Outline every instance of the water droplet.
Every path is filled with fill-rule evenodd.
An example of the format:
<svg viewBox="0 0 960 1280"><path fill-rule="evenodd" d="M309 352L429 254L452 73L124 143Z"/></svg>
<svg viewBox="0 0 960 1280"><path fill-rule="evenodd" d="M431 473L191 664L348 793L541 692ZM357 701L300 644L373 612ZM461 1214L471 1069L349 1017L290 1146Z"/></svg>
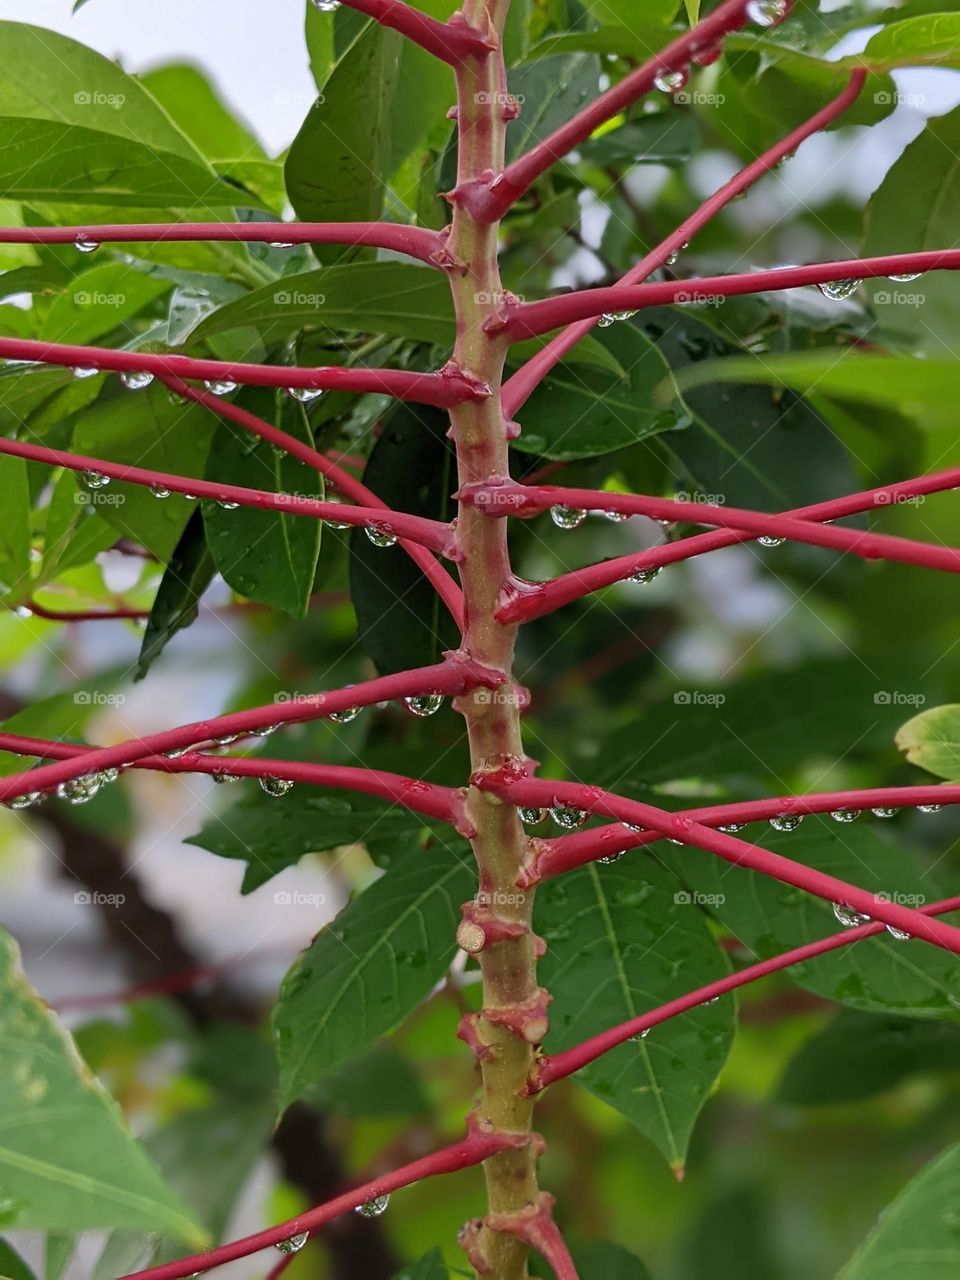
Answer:
<svg viewBox="0 0 960 1280"><path fill-rule="evenodd" d="M779 832L791 832L797 829L803 820L803 815L798 813L783 813L770 818L769 825L775 830Z"/></svg>
<svg viewBox="0 0 960 1280"><path fill-rule="evenodd" d="M74 244L77 250L82 253L87 254L94 252L100 247L100 242L82 235L78 235L75 240Z"/></svg>
<svg viewBox="0 0 960 1280"><path fill-rule="evenodd" d="M845 808L841 808L836 810L831 811L830 816L836 822L844 824L848 824L857 820L860 815L860 811L855 809Z"/></svg>
<svg viewBox="0 0 960 1280"><path fill-rule="evenodd" d="M281 727L280 724L270 724L251 730L251 735L260 738L268 737L277 731Z"/></svg>
<svg viewBox="0 0 960 1280"><path fill-rule="evenodd" d="M79 366L72 369L73 377L79 380L85 380L97 375L100 371L97 367Z"/></svg>
<svg viewBox="0 0 960 1280"><path fill-rule="evenodd" d="M120 373L119 377L123 386L129 390L136 391L144 389L150 386L154 380L154 375L144 370L138 371L125 371Z"/></svg>
<svg viewBox="0 0 960 1280"><path fill-rule="evenodd" d="M278 1242L274 1247L279 1251L283 1253L291 1254L299 1252L306 1244L309 1238L309 1232L302 1232L294 1235L283 1241Z"/></svg>
<svg viewBox="0 0 960 1280"><path fill-rule="evenodd" d="M102 771L100 775L102 785L109 785L117 782L120 776L120 769L117 767L109 767Z"/></svg>
<svg viewBox="0 0 960 1280"><path fill-rule="evenodd" d="M101 777L99 773L92 773L73 778L59 784L57 788L58 797L72 804L82 804L90 801L95 797L101 787Z"/></svg>
<svg viewBox="0 0 960 1280"><path fill-rule="evenodd" d="M584 523L587 513L583 510L561 505L555 505L550 508L550 514L554 524L559 528L565 530L573 530L578 528Z"/></svg>
<svg viewBox="0 0 960 1280"><path fill-rule="evenodd" d="M774 548L783 544L785 539L782 537L767 535L762 535L757 540L760 546L770 548Z"/></svg>
<svg viewBox="0 0 960 1280"><path fill-rule="evenodd" d="M622 859L625 853L626 852L622 850L612 854L603 856L597 859L597 863L604 865L614 865Z"/></svg>
<svg viewBox="0 0 960 1280"><path fill-rule="evenodd" d="M362 708L358 706L352 706L339 711L330 712L329 718L337 724L347 724L354 720L360 713Z"/></svg>
<svg viewBox="0 0 960 1280"><path fill-rule="evenodd" d="M650 568L641 568L630 574L626 580L633 583L644 585L652 583L661 572L661 566L657 566Z"/></svg>
<svg viewBox="0 0 960 1280"><path fill-rule="evenodd" d="M43 793L38 791L34 791L12 797L3 803L11 810L22 810L31 807L39 802L43 797Z"/></svg>
<svg viewBox="0 0 960 1280"><path fill-rule="evenodd" d="M916 273L892 274L888 277L891 282L902 283L907 283L912 282L920 278L922 273L918 272Z"/></svg>
<svg viewBox="0 0 960 1280"><path fill-rule="evenodd" d="M226 784L240 782L240 775L232 774L221 771L217 771L211 775L214 782L221 785Z"/></svg>
<svg viewBox="0 0 960 1280"><path fill-rule="evenodd" d="M750 21L763 28L771 28L782 22L787 16L790 10L790 0L749 0L746 6L746 14Z"/></svg>
<svg viewBox="0 0 960 1280"><path fill-rule="evenodd" d="M225 396L230 394L236 390L238 384L234 381L228 378L205 380L204 386L208 392L216 396Z"/></svg>
<svg viewBox="0 0 960 1280"><path fill-rule="evenodd" d="M735 834L743 830L746 825L745 823L734 822L717 826L719 831L730 834Z"/></svg>
<svg viewBox="0 0 960 1280"><path fill-rule="evenodd" d="M162 499L168 498L172 492L161 484L155 484L150 486L150 492L155 498Z"/></svg>
<svg viewBox="0 0 960 1280"><path fill-rule="evenodd" d="M854 928L870 922L871 918L867 915L859 912L847 904L841 903L833 903L833 910L836 920L845 928Z"/></svg>
<svg viewBox="0 0 960 1280"><path fill-rule="evenodd" d="M629 513L607 510L601 513L606 519L614 523L621 523L627 521L630 517Z"/></svg>
<svg viewBox="0 0 960 1280"><path fill-rule="evenodd" d="M222 509L227 510L234 510L238 509L240 505L239 503L223 499L216 499L216 505Z"/></svg>
<svg viewBox="0 0 960 1280"><path fill-rule="evenodd" d="M186 746L182 747L171 749L163 753L164 757L170 759L179 759L186 755L190 747Z"/></svg>
<svg viewBox="0 0 960 1280"><path fill-rule="evenodd" d="M268 795L272 797L280 797L288 793L292 788L294 784L291 780L269 776L260 778L260 785L263 791Z"/></svg>
<svg viewBox="0 0 960 1280"><path fill-rule="evenodd" d="M295 247L295 242L272 241L268 243L270 248L277 249L291 249Z"/></svg>
<svg viewBox="0 0 960 1280"><path fill-rule="evenodd" d="M632 1036L628 1039L633 1043L638 1043L647 1038L650 1033L651 1028L647 1028Z"/></svg>
<svg viewBox="0 0 960 1280"><path fill-rule="evenodd" d="M547 815L547 811L545 808L529 807L519 807L518 811L521 822L526 825L531 826L538 825L544 821Z"/></svg>
<svg viewBox="0 0 960 1280"><path fill-rule="evenodd" d="M16 617L22 620L26 620L34 616L33 610L28 606L24 604L20 604L15 607L14 612Z"/></svg>
<svg viewBox="0 0 960 1280"><path fill-rule="evenodd" d="M308 404L320 398L324 393L323 389L317 388L293 387L288 389L288 394L299 403ZM276 247L287 247L285 246L273 246Z"/></svg>
<svg viewBox="0 0 960 1280"><path fill-rule="evenodd" d="M871 809L872 815L878 818L887 819L894 817L900 812L899 808L893 807L875 807Z"/></svg>
<svg viewBox="0 0 960 1280"><path fill-rule="evenodd" d="M351 527L348 523L326 517L324 522L331 528L337 530L344 530ZM344 505L342 499L335 495L326 495L324 501L330 504L340 505Z"/></svg>
<svg viewBox="0 0 960 1280"><path fill-rule="evenodd" d="M615 316L611 313L603 313L598 320L598 324L600 328L610 328L615 322Z"/></svg>
<svg viewBox="0 0 960 1280"><path fill-rule="evenodd" d="M355 1212L363 1216L372 1218L381 1216L386 1210L389 1204L390 1198L389 1194L383 1194L375 1197L356 1208Z"/></svg>
<svg viewBox="0 0 960 1280"><path fill-rule="evenodd" d="M923 804L917 806L918 812L929 814L938 812L944 807L940 804Z"/></svg>
<svg viewBox="0 0 960 1280"><path fill-rule="evenodd" d="M888 923L885 927L888 934L897 941L906 941L911 940L912 936L907 932L889 924Z"/></svg>
<svg viewBox="0 0 960 1280"><path fill-rule="evenodd" d="M563 804L561 801L555 800L550 810L550 814L556 824L567 830L574 830L583 825L587 818L587 813L583 810Z"/></svg>
<svg viewBox="0 0 960 1280"><path fill-rule="evenodd" d="M830 300L840 301L850 298L863 281L856 279L848 278L834 281L820 283L818 287L823 295Z"/></svg>
<svg viewBox="0 0 960 1280"><path fill-rule="evenodd" d="M659 90L668 94L673 94L684 88L688 79L688 72L684 69L677 70L662 70L654 78L654 86Z"/></svg>
<svg viewBox="0 0 960 1280"><path fill-rule="evenodd" d="M621 820L621 825L634 834L643 834L647 829L641 825L633 824Z"/></svg>
<svg viewBox="0 0 960 1280"><path fill-rule="evenodd" d="M320 12L327 13L333 12L340 7L341 0L313 0L313 4Z"/></svg>
<svg viewBox="0 0 960 1280"><path fill-rule="evenodd" d="M397 543L397 535L385 524L378 523L364 527L368 539L376 548L391 548Z"/></svg>
<svg viewBox="0 0 960 1280"><path fill-rule="evenodd" d="M93 490L97 490L102 489L108 486L110 482L110 478L101 472L94 470L84 470L81 474L81 478L86 487Z"/></svg>
<svg viewBox="0 0 960 1280"><path fill-rule="evenodd" d="M403 701L408 711L415 717L424 718L432 716L442 707L444 699L442 694L434 692L424 695L405 697Z"/></svg>

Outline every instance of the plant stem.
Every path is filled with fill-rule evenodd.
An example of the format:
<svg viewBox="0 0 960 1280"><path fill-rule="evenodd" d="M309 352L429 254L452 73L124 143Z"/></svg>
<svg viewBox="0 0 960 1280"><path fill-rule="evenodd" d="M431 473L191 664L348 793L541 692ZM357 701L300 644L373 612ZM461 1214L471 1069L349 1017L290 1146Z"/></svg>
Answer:
<svg viewBox="0 0 960 1280"><path fill-rule="evenodd" d="M534 1043L546 1033L545 1018L536 1010L539 997L534 940L531 930L532 894L517 892L516 881L526 853L526 839L515 807L470 788L466 811L476 830L473 846L479 872L480 907L517 931L480 952L485 1007L472 1026L472 1043L482 1063L482 1091L477 1113L497 1131L530 1133L532 1122L531 1101L521 1096L535 1059ZM484 331L484 322L496 312L503 293L498 260L498 224L479 222L457 202L448 247L455 264L449 274L458 322L454 364L495 391L489 399L462 404L451 412L460 486L508 472L508 428L499 399L507 342ZM464 648L473 660L502 671L508 680L496 696L467 695L459 701L467 722L473 774L523 760L519 699L513 695L512 674L515 628L498 623L495 614L500 593L511 574L505 522L488 520L465 504L458 515L458 539L465 557L459 568L464 595ZM514 114L505 93L506 77L502 51L483 60L465 64L458 69L459 187L503 169L507 118ZM497 1154L485 1167L490 1214L511 1217L537 1201L536 1151L530 1146ZM525 1280L527 1246L515 1233L482 1229L479 1244L491 1280ZM463 12L469 23L502 32L510 0L468 0Z"/></svg>

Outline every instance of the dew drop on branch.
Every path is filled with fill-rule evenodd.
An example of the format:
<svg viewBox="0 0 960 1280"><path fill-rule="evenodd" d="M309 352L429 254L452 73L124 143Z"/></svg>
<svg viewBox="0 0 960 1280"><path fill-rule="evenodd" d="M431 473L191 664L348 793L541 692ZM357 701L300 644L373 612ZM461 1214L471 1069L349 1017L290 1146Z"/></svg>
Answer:
<svg viewBox="0 0 960 1280"><path fill-rule="evenodd" d="M285 795L291 790L294 784L291 780L270 776L260 778L260 785L263 791L269 796L277 798Z"/></svg>
<svg viewBox="0 0 960 1280"><path fill-rule="evenodd" d="M154 380L154 374L144 370L121 371L119 378L122 385L127 389L133 391L143 390L151 385Z"/></svg>
<svg viewBox="0 0 960 1280"><path fill-rule="evenodd" d="M614 865L622 859L625 853L626 852L622 850L615 853L603 856L597 859L597 863L604 865Z"/></svg>
<svg viewBox="0 0 960 1280"><path fill-rule="evenodd" d="M102 780L100 773L91 773L67 780L59 784L57 788L58 797L75 805L89 802L96 796L100 789Z"/></svg>
<svg viewBox="0 0 960 1280"><path fill-rule="evenodd" d="M940 804L922 804L917 806L918 813L919 812L927 814L939 812L944 807Z"/></svg>
<svg viewBox="0 0 960 1280"><path fill-rule="evenodd" d="M86 254L94 252L100 248L100 242L91 238L80 235L78 235L74 242L75 248L80 252Z"/></svg>
<svg viewBox="0 0 960 1280"><path fill-rule="evenodd" d="M920 278L923 273L918 272L914 273L892 274L887 278L892 282L899 283L910 283Z"/></svg>
<svg viewBox="0 0 960 1280"><path fill-rule="evenodd" d="M745 829L746 823L736 822L718 825L718 831L729 834L735 834Z"/></svg>
<svg viewBox="0 0 960 1280"><path fill-rule="evenodd" d="M912 935L888 923L885 927L888 934L896 941L906 941L911 940Z"/></svg>
<svg viewBox="0 0 960 1280"><path fill-rule="evenodd" d="M520 806L518 811L521 822L525 825L530 826L540 825L546 818L547 814L547 810L543 808Z"/></svg>
<svg viewBox="0 0 960 1280"><path fill-rule="evenodd" d="M288 394L296 401L303 404L308 404L313 402L320 398L325 392L320 388L292 387L288 389ZM276 247L293 247L291 246L273 246Z"/></svg>
<svg viewBox="0 0 960 1280"><path fill-rule="evenodd" d="M797 829L800 825L803 819L803 815L798 813L784 813L771 817L768 824L775 830L779 832L791 832Z"/></svg>
<svg viewBox="0 0 960 1280"><path fill-rule="evenodd" d="M746 6L746 14L750 21L763 28L771 28L782 22L787 16L790 10L790 0L749 0Z"/></svg>
<svg viewBox="0 0 960 1280"><path fill-rule="evenodd" d="M111 478L96 470L84 470L81 474L82 479L87 488L94 490L102 489L108 486Z"/></svg>
<svg viewBox="0 0 960 1280"><path fill-rule="evenodd" d="M365 527L366 536L373 546L380 548L391 548L397 543L397 536L387 524L377 523Z"/></svg>
<svg viewBox="0 0 960 1280"><path fill-rule="evenodd" d="M4 802L5 806L12 810L21 810L29 808L39 803L43 796L43 792L35 791L21 794L10 798Z"/></svg>
<svg viewBox="0 0 960 1280"><path fill-rule="evenodd" d="M381 1216L386 1210L389 1204L390 1198L389 1194L383 1194L373 1198L361 1205L356 1207L355 1212L365 1217L373 1218Z"/></svg>
<svg viewBox="0 0 960 1280"><path fill-rule="evenodd" d="M785 540L783 537L768 535L761 535L757 540L759 545L768 548L774 548L783 544Z"/></svg>
<svg viewBox="0 0 960 1280"><path fill-rule="evenodd" d="M158 499L165 499L171 496L171 491L161 484L154 484L150 486L150 491L153 496Z"/></svg>
<svg viewBox="0 0 960 1280"><path fill-rule="evenodd" d="M630 574L626 580L630 582L642 585L646 585L654 581L661 571L661 566L649 568L641 568Z"/></svg>
<svg viewBox="0 0 960 1280"><path fill-rule="evenodd" d="M863 281L857 279L847 278L839 280L819 283L818 287L822 294L827 298L834 301L842 301L850 298Z"/></svg>
<svg viewBox="0 0 960 1280"><path fill-rule="evenodd" d="M238 385L234 380L227 378L204 380L204 387L211 394L218 396L226 396L237 390Z"/></svg>
<svg viewBox="0 0 960 1280"><path fill-rule="evenodd" d="M358 706L351 706L338 711L334 711L329 714L329 719L338 724L347 724L353 721L359 715L362 708Z"/></svg>
<svg viewBox="0 0 960 1280"><path fill-rule="evenodd" d="M565 530L574 530L578 528L584 523L587 513L583 510L563 505L555 505L550 508L550 514L554 524L559 528Z"/></svg>
<svg viewBox="0 0 960 1280"><path fill-rule="evenodd" d="M847 904L841 903L833 903L833 912L838 922L845 928L855 928L870 922L871 917L858 911Z"/></svg>
<svg viewBox="0 0 960 1280"><path fill-rule="evenodd" d="M78 366L72 368L72 373L73 377L79 380L85 380L95 376L101 371L98 368L90 366Z"/></svg>
<svg viewBox="0 0 960 1280"><path fill-rule="evenodd" d="M427 694L404 697L403 701L409 713L417 718L427 718L439 711L443 704L443 694L432 692Z"/></svg>
<svg viewBox="0 0 960 1280"><path fill-rule="evenodd" d="M871 809L872 815L878 818L885 819L890 819L897 815L900 811L898 807L875 807Z"/></svg>
<svg viewBox="0 0 960 1280"><path fill-rule="evenodd" d="M351 527L349 523L327 517L326 516L324 521L331 529L343 531ZM333 495L328 495L323 499L327 504L341 505L345 505L340 497Z"/></svg>
<svg viewBox="0 0 960 1280"><path fill-rule="evenodd" d="M857 820L860 815L860 811L855 809L847 808L840 808L835 810L831 811L830 816L836 822L843 824L848 824Z"/></svg>
<svg viewBox="0 0 960 1280"><path fill-rule="evenodd" d="M555 801L550 810L550 814L556 824L567 830L575 830L584 824L587 818L586 811Z"/></svg>
<svg viewBox="0 0 960 1280"><path fill-rule="evenodd" d="M663 93L672 94L682 90L688 81L688 72L684 69L677 70L662 70L654 77L654 86Z"/></svg>
<svg viewBox="0 0 960 1280"><path fill-rule="evenodd" d="M226 510L234 510L238 509L240 505L239 503L223 499L216 499L216 505L220 508Z"/></svg>
<svg viewBox="0 0 960 1280"><path fill-rule="evenodd" d="M309 1232L302 1232L294 1235L285 1240L278 1242L274 1247L279 1251L283 1253L291 1254L299 1252L307 1243L309 1236Z"/></svg>
<svg viewBox="0 0 960 1280"><path fill-rule="evenodd" d="M342 0L312 0L315 8L322 13L331 13L337 10L340 6Z"/></svg>

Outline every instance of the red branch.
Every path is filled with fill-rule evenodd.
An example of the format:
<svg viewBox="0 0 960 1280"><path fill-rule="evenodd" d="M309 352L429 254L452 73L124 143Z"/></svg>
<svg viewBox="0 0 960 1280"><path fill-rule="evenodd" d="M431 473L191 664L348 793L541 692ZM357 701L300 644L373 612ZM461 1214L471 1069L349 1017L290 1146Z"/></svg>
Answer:
<svg viewBox="0 0 960 1280"><path fill-rule="evenodd" d="M156 354L13 338L0 338L0 358L112 372L143 372L206 381L230 381L244 385L296 389L315 389L388 395L399 400L448 408L470 401L482 400L490 396L490 388L449 366L437 373L420 373L403 370L332 367L300 368L200 359L179 355Z"/></svg>
<svg viewBox="0 0 960 1280"><path fill-rule="evenodd" d="M130 767L174 774L186 773L254 778L276 778L304 784L351 791L378 797L459 828L464 825L462 796L457 790L392 773L363 767L324 765L281 759L211 756L193 750L176 758L151 753L132 762ZM62 761L79 761L98 749L0 733L0 750ZM37 769L19 777L33 778L41 771Z"/></svg>
<svg viewBox="0 0 960 1280"><path fill-rule="evenodd" d="M873 922L852 928L791 950L736 972L599 1034L568 1050L543 1059L530 1088L530 1093L536 1093L554 1081L569 1076L629 1039L715 998L771 974L883 932L885 927L882 923ZM934 904L925 904L918 909L921 915L933 917L960 909L960 897L954 897Z"/></svg>
<svg viewBox="0 0 960 1280"><path fill-rule="evenodd" d="M564 574L547 583L515 582L506 594L497 616L501 622L526 621L550 613L575 600L621 580L640 570L652 570L740 542L754 540L754 535L721 530L698 535L629 555L615 558ZM960 468L927 475L791 510L786 515L807 520L831 521L872 509L894 505L910 498L960 487Z"/></svg>
<svg viewBox="0 0 960 1280"><path fill-rule="evenodd" d="M211 242L265 243L270 245L327 244L377 247L404 254L430 264L435 263L443 248L444 239L440 232L398 224L371 222L293 223L279 222L233 223L220 222L203 223L178 222L135 224L97 224L86 226L0 228L0 244L72 244Z"/></svg>
<svg viewBox="0 0 960 1280"><path fill-rule="evenodd" d="M556 1280L579 1280L574 1262L553 1217L554 1197L548 1193L541 1192L536 1202L528 1205L519 1212L511 1214L490 1213L484 1221L490 1230L515 1236L541 1255L550 1265Z"/></svg>
<svg viewBox="0 0 960 1280"><path fill-rule="evenodd" d="M672 254L681 250L725 207L773 169L809 137L823 129L851 105L859 95L866 78L866 70L857 68L842 93L804 123L762 154L721 187L659 244L639 261L620 281L620 285L641 283L654 271L666 264ZM597 318L593 317L579 322L554 338L524 364L503 386L503 409L509 418L515 416L534 390L549 373L596 325Z"/></svg>
<svg viewBox="0 0 960 1280"><path fill-rule="evenodd" d="M468 1126L468 1134L465 1139L355 1188L324 1204L268 1229L190 1257L152 1267L124 1276L120 1280L179 1280L252 1254L285 1241L304 1232L312 1233L333 1219L381 1196L387 1195L427 1178L450 1173L478 1165L501 1151L526 1145L531 1141L531 1136L484 1132L475 1121Z"/></svg>
<svg viewBox="0 0 960 1280"><path fill-rule="evenodd" d="M748 273L631 285L617 285L578 291L528 303L506 303L499 315L488 320L485 327L491 332L505 332L512 341L541 335L561 325L605 314L632 311L673 303L714 303L728 297L789 289L832 282L921 273L934 270L960 270L960 249L944 249L755 271Z"/></svg>
<svg viewBox="0 0 960 1280"><path fill-rule="evenodd" d="M645 803L619 796L592 785L531 779L518 770L504 768L495 772L474 774L473 782L479 789L492 792L508 803L536 806L564 803L590 814L601 815L660 832L665 837L709 851L736 866L746 867L833 903L847 904L858 912L960 955L960 929L927 919L914 909L906 907L741 839L711 829L684 814L676 814Z"/></svg>
<svg viewBox="0 0 960 1280"><path fill-rule="evenodd" d="M194 387L178 378L163 376L162 381L172 390L277 446L320 472L344 495L359 505L378 509L386 512L390 510L375 493L320 451L230 401ZM462 593L449 574L430 553L416 544L401 538L400 545L418 566L446 606L462 634L463 628L463 606Z"/></svg>
<svg viewBox="0 0 960 1280"><path fill-rule="evenodd" d="M382 25L394 29L441 60L455 67L472 57L485 57L496 47L493 35L486 35L469 25L462 13L455 13L446 24L430 17L400 0L342 0L346 5L374 19Z"/></svg>
<svg viewBox="0 0 960 1280"><path fill-rule="evenodd" d="M801 796L783 796L682 810L682 815L710 827L716 827L765 820L785 814L813 814L845 809L860 811L875 808L915 807L920 805L960 803L960 784L930 784L814 793ZM536 853L532 866L523 879L529 885L554 877L584 864L662 839L658 831L631 832L619 823L536 842Z"/></svg>
<svg viewBox="0 0 960 1280"><path fill-rule="evenodd" d="M712 49L728 34L744 27L748 21L745 0L728 0L690 31L673 42L507 167L499 176L492 174L486 180L460 184L450 196L478 221L487 224L500 219L537 179L573 149L588 139L595 130L650 92L658 73L686 68L695 52Z"/></svg>
<svg viewBox="0 0 960 1280"><path fill-rule="evenodd" d="M494 688L504 683L504 674L486 669L457 651L438 664L361 682L343 689L309 695L183 725L110 746L90 749L70 760L0 778L0 802L26 792L46 790L72 778L109 768L132 764L144 757L179 750L234 734L254 733L265 725L281 725L318 719L352 708L405 697L421 696L432 692L456 696L479 687ZM219 761L224 767L231 762Z"/></svg>
<svg viewBox="0 0 960 1280"><path fill-rule="evenodd" d="M454 533L451 527L440 522L396 511L327 502L295 493L277 493L174 475L37 445L0 438L0 453L79 471L95 471L118 481L149 487L154 486L199 498L228 501L247 507L340 522L355 526L383 526L408 540L455 559L459 556Z"/></svg>
<svg viewBox="0 0 960 1280"><path fill-rule="evenodd" d="M458 496L491 517L517 516L525 519L555 505L565 505L582 510L609 511L626 515L645 515L652 518L725 527L762 536L777 537L851 553L865 559L881 559L950 572L960 572L960 550L893 536L828 526L786 515L773 515L732 507L689 501L679 501L643 495L622 494L554 486L532 486L504 480L463 487Z"/></svg>

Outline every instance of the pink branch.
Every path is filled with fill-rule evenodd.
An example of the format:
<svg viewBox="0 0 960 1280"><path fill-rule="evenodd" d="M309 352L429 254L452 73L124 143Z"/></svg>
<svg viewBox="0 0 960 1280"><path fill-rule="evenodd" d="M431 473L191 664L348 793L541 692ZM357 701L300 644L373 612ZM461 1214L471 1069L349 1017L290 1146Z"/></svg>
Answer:
<svg viewBox="0 0 960 1280"><path fill-rule="evenodd" d="M392 773L363 767L323 765L279 759L210 756L192 749L177 758L151 753L130 763L130 767L168 773L222 775L260 779L277 778L303 784L351 791L378 797L459 828L464 825L462 795L457 790ZM98 749L0 733L0 750L55 760L79 762ZM19 776L34 779L40 770L36 769Z"/></svg>
<svg viewBox="0 0 960 1280"><path fill-rule="evenodd" d="M293 389L309 389L384 394L400 400L448 408L470 401L482 400L490 396L490 388L449 367L437 373L419 373L402 370L331 367L299 368L198 359L181 355L165 355L11 338L0 338L0 358L114 372L141 372L213 382L230 381L238 384Z"/></svg>
<svg viewBox="0 0 960 1280"><path fill-rule="evenodd" d="M882 933L885 925L874 922L858 926L791 950L729 975L593 1037L569 1050L544 1058L532 1083L529 1092L536 1093L555 1081L569 1076L623 1043L691 1009L773 973L815 958L845 946ZM960 897L954 897L934 904L926 904L918 909L923 916L933 917L960 909Z"/></svg>
<svg viewBox="0 0 960 1280"><path fill-rule="evenodd" d="M399 0L342 0L350 7L373 18L382 25L392 28L441 60L455 67L472 57L485 57L496 47L493 35L485 35L471 26L460 12L456 13L445 23L432 18Z"/></svg>
<svg viewBox="0 0 960 1280"><path fill-rule="evenodd" d="M63 782L88 773L131 764L145 757L184 749L229 735L254 733L265 725L281 725L323 718L337 712L400 698L420 696L431 692L456 696L480 687L494 688L504 683L504 674L484 668L459 651L447 655L445 661L434 665L368 680L343 689L315 694L195 722L110 746L87 750L71 760L0 778L0 802L26 792L47 790ZM218 761L224 767L241 762Z"/></svg>
<svg viewBox="0 0 960 1280"><path fill-rule="evenodd" d="M621 494L553 486L529 486L505 480L464 486L458 497L491 517L517 516L526 518L555 505L565 505L582 510L610 511L626 515L645 515L652 518L718 526L770 537L776 537L850 553L865 559L881 559L955 573L960 571L960 550L893 536L822 525L786 515L773 515L736 508L689 501L680 501L641 495Z"/></svg>
<svg viewBox="0 0 960 1280"><path fill-rule="evenodd" d="M564 574L547 583L514 583L504 599L497 616L501 622L526 621L549 613L577 599L643 570L652 570L740 542L753 540L753 535L727 531L716 531L691 537L627 556L619 557ZM915 497L960 487L960 468L945 471L791 510L785 515L806 520L831 521L876 508L882 508Z"/></svg>
<svg viewBox="0 0 960 1280"><path fill-rule="evenodd" d="M702 807L683 811L681 815L710 827L717 827L765 820L782 815L824 813L844 809L861 811L869 809L911 807L933 804L939 805L960 803L960 784L932 784L814 793L801 796L785 796ZM618 824L574 833L553 839L537 840L533 864L524 877L525 886L549 879L587 863L662 839L659 832L650 830L633 832Z"/></svg>
<svg viewBox="0 0 960 1280"><path fill-rule="evenodd" d="M241 506L340 522L354 526L383 526L408 540L455 559L458 555L454 532L451 527L440 522L395 511L327 502L297 494L276 493L169 474L23 442L0 438L0 453L79 471L94 471L118 481L149 487L156 487L198 498L233 502Z"/></svg>
<svg viewBox="0 0 960 1280"><path fill-rule="evenodd" d="M196 388L175 377L162 377L162 381L172 390L245 429L249 430L319 471L344 495L359 505L386 512L390 510L377 495L318 450L226 399ZM447 608L462 634L463 628L463 603L461 591L445 569L430 553L416 544L401 538L399 544L419 567Z"/></svg>
<svg viewBox="0 0 960 1280"><path fill-rule="evenodd" d="M513 1214L490 1213L484 1221L490 1230L512 1235L537 1252L550 1264L556 1280L579 1280L574 1262L553 1217L554 1197L548 1193L541 1192L536 1202L528 1205L525 1209Z"/></svg>
<svg viewBox="0 0 960 1280"><path fill-rule="evenodd" d="M22 227L0 228L0 244L72 244L218 242L264 243L271 245L330 244L377 247L404 254L430 264L436 264L445 242L440 232L397 224L370 222L295 223L277 222L235 223L179 223L111 224L65 227Z"/></svg>
<svg viewBox="0 0 960 1280"><path fill-rule="evenodd" d="M658 75L666 71L685 70L695 53L713 49L728 34L745 26L748 20L745 0L727 0L705 19L601 96L496 176L492 174L486 179L460 184L450 197L481 223L490 223L499 220L537 179L573 149L588 139L595 130L650 92Z"/></svg>
<svg viewBox="0 0 960 1280"><path fill-rule="evenodd" d="M488 320L485 327L491 332L504 332L513 341L541 335L561 325L608 313L631 311L673 303L715 302L724 298L835 282L960 269L960 249L945 249L763 270L748 273L631 285L618 285L574 292L528 303L507 303L499 315Z"/></svg>
<svg viewBox="0 0 960 1280"><path fill-rule="evenodd" d="M960 929L927 919L914 909L886 901L858 887L733 836L713 830L686 815L672 813L648 804L615 795L597 787L578 783L537 780L523 776L519 769L503 768L496 772L474 774L473 783L480 789L494 793L508 803L535 806L563 803L593 815L602 815L659 832L662 836L709 851L734 865L745 867L834 903L843 903L863 914L960 955Z"/></svg>
<svg viewBox="0 0 960 1280"><path fill-rule="evenodd" d="M851 105L859 95L866 78L866 69L856 68L842 94L743 169L705 201L699 208L631 269L619 283L623 285L641 283L653 272L667 263L673 253L678 252L725 207L773 169L809 137L823 129ZM553 339L521 367L506 383L503 389L504 410L509 417L515 416L534 390L556 365L595 327L598 317L592 317L571 326Z"/></svg>
<svg viewBox="0 0 960 1280"><path fill-rule="evenodd" d="M465 1139L355 1188L324 1204L268 1229L190 1257L152 1267L124 1276L120 1280L180 1280L282 1243L297 1235L314 1232L333 1219L379 1197L389 1194L427 1178L455 1172L477 1165L502 1151L523 1146L531 1141L530 1136L484 1131L475 1120L468 1127L468 1134Z"/></svg>

